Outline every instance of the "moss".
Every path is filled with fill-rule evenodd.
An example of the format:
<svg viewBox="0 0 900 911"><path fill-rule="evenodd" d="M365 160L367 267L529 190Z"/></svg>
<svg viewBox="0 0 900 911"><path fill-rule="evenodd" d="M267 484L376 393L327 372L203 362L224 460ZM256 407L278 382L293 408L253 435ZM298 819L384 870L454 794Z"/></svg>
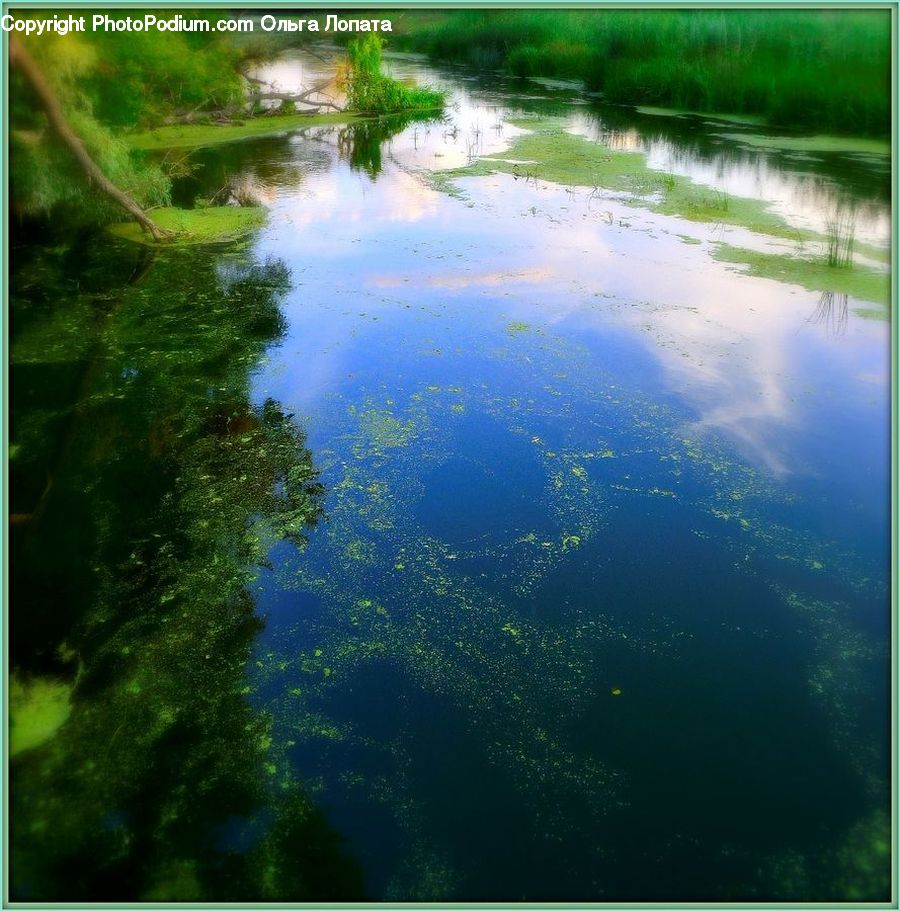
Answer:
<svg viewBox="0 0 900 911"><path fill-rule="evenodd" d="M40 677L26 680L13 673L10 678L9 708L10 714L10 757L42 745L52 738L69 717L71 687L62 681Z"/></svg>
<svg viewBox="0 0 900 911"><path fill-rule="evenodd" d="M155 209L151 214L154 221L163 229L174 232L174 237L163 242L167 246L179 246L212 243L223 243L235 240L263 225L266 219L266 209L259 207L211 207L189 210L174 208ZM110 226L109 230L118 237L150 246L161 246L135 222L124 222Z"/></svg>
<svg viewBox="0 0 900 911"><path fill-rule="evenodd" d="M727 133L721 135L725 138L747 145L759 148L786 151L879 155L890 155L890 143L885 140L864 137L823 135L805 136L766 136L755 134Z"/></svg>
<svg viewBox="0 0 900 911"><path fill-rule="evenodd" d="M561 120L547 119L530 125L534 131L514 139L511 148L495 156L484 156L473 165L449 173L461 176L505 172L527 181L540 179L564 185L601 189L628 194L626 204L648 208L656 212L698 222L733 225L768 235L795 239L814 236L790 226L783 219L769 211L766 204L759 200L737 197L696 184L686 177L669 174L648 168L643 153L618 151L566 131ZM527 162L519 165L510 159Z"/></svg>
<svg viewBox="0 0 900 911"><path fill-rule="evenodd" d="M143 151L209 146L279 134L283 132L300 130L316 126L344 124L360 119L357 115L346 113L307 115L298 114L269 116L250 119L226 125L194 124L161 127L153 130L128 134L125 139L131 149Z"/></svg>
<svg viewBox="0 0 900 911"><path fill-rule="evenodd" d="M748 274L796 284L812 291L828 291L841 294L847 294L857 299L887 305L890 288L890 276L885 272L858 267L846 268L834 268L820 261L783 254L766 253L720 244L714 257L721 261L746 266Z"/></svg>

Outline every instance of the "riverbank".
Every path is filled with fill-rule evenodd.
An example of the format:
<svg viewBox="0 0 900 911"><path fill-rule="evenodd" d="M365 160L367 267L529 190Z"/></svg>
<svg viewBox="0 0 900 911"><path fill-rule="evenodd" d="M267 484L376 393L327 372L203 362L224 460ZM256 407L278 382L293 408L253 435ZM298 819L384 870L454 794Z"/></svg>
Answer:
<svg viewBox="0 0 900 911"><path fill-rule="evenodd" d="M760 10L604 10L601 15L592 10L459 10L399 16L396 44L438 60L472 64L484 69L503 69L513 75L576 78L610 102L759 116L771 126L886 137L890 126L890 11Z"/></svg>

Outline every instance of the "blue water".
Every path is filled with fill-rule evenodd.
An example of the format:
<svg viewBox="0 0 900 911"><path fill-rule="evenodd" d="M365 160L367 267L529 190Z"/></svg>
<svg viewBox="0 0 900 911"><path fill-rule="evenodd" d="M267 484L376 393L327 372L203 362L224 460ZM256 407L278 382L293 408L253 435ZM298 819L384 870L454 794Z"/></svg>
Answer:
<svg viewBox="0 0 900 911"><path fill-rule="evenodd" d="M328 160L300 181L271 182L272 215L253 252L286 260L295 280L284 305L288 331L254 375L255 399L275 398L298 417L323 475L327 517L302 555L277 545L254 591L267 624L258 644L257 705L271 712L279 735L292 743L284 761L305 781L363 869L372 896L396 899L657 900L831 898L867 877L846 863L847 852L871 853L886 807L888 624L889 337L887 324L850 314L840 332L814 318L819 294L748 276L711 259L713 230L609 203L616 220L589 209L585 192L494 177L460 179L458 197L437 191L409 163L412 128L405 130L377 177L352 170L326 138L294 136L279 145L282 161ZM479 101L465 95L464 124ZM681 230L704 241L684 245Z"/></svg>
<svg viewBox="0 0 900 911"><path fill-rule="evenodd" d="M47 270L17 272L14 431L19 482L15 663L33 673L71 674L73 714L55 738L14 767L18 897L276 899L687 901L884 899L889 891L889 324L866 316L871 304L755 277L713 258L719 242L759 247L750 232L658 215L613 196L502 175L445 180L434 173L509 147L516 111L566 118L572 130L636 149L735 196L754 193L799 227L819 229L838 198L856 198L860 241L887 243L884 168L833 157L798 161L730 146L706 127L599 108L576 91L431 68L397 57L394 70L450 92L448 121L408 125L373 146L328 127L198 151L196 173L176 189L181 205L234 181L269 207L268 224L242 246L140 255L93 239ZM52 316L40 289L54 289L101 332L91 348L30 342L28 332ZM308 457L319 477L299 536L277 534L293 470Z"/></svg>

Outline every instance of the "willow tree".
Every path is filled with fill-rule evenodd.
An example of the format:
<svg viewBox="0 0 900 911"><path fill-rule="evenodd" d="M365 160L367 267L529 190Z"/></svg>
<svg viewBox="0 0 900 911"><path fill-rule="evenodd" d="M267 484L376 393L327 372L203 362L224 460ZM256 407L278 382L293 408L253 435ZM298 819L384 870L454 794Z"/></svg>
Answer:
<svg viewBox="0 0 900 911"><path fill-rule="evenodd" d="M158 226L134 199L109 179L87 150L84 143L72 128L65 116L59 98L39 67L17 36L12 36L9 45L9 60L11 66L21 72L46 116L49 128L70 152L90 183L128 213L146 230L150 232L155 240L161 240L171 234Z"/></svg>

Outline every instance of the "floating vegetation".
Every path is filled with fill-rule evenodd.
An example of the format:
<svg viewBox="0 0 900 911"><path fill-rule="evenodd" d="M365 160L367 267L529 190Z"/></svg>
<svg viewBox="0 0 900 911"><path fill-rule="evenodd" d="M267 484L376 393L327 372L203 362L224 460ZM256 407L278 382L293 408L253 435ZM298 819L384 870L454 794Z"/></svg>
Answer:
<svg viewBox="0 0 900 911"><path fill-rule="evenodd" d="M25 679L14 673L10 676L9 689L10 734L9 749L11 758L42 745L52 738L68 718L71 710L70 702L71 686L63 681L47 678Z"/></svg>
<svg viewBox="0 0 900 911"><path fill-rule="evenodd" d="M792 283L813 291L831 292L837 294L847 294L857 299L885 305L885 318L890 291L890 277L888 272L847 264L842 268L835 268L827 262L788 254L765 253L736 247L719 243L714 257L721 261L746 266L748 275Z"/></svg>
<svg viewBox="0 0 900 911"><path fill-rule="evenodd" d="M748 146L786 151L802 151L806 152L857 155L871 155L888 156L890 152L890 143L883 139L855 136L837 136L823 135L801 136L771 136L748 132L746 133L723 133L722 137Z"/></svg>
<svg viewBox="0 0 900 911"><path fill-rule="evenodd" d="M329 114L298 114L268 115L240 120L227 124L195 124L164 126L145 131L126 134L125 139L129 147L137 151L148 151L211 146L298 131L315 127L341 125L355 121L358 116L348 112Z"/></svg>
<svg viewBox="0 0 900 911"><path fill-rule="evenodd" d="M502 172L518 176L520 167L508 159L532 161L529 170L535 181L544 180L563 185L624 194L624 202L666 215L679 216L690 221L733 225L776 237L795 239L814 235L798 231L768 209L763 201L736 197L701 186L682 176L662 173L647 167L645 156L638 152L616 150L567 131L563 122L549 118L529 123L530 132L514 138L508 151L495 155L485 155L466 168L448 172L450 176L472 176Z"/></svg>
<svg viewBox="0 0 900 911"><path fill-rule="evenodd" d="M25 823L14 830L12 894L33 899L122 897L121 882L134 899L176 901L229 896L289 900L362 897L361 876L285 761L285 745L273 740L271 720L249 706L246 668L261 625L247 588L274 542L300 548L321 517L324 491L301 432L273 399L253 407L247 393L248 369L282 327L277 299L291 284L283 263L217 259L174 252L152 264L101 322L81 326L94 337L97 361L84 379L62 460L50 464L54 482L25 538L16 540L16 580L29 594L16 600L18 628L37 615L34 652L56 654L63 668L79 667L74 686L23 670L13 679L13 814ZM60 608L56 575L64 571L79 602L76 622ZM255 833L239 858L222 833L244 829ZM43 467L39 462L18 467L22 490ZM50 574L42 557L50 547L59 554Z"/></svg>
<svg viewBox="0 0 900 911"><path fill-rule="evenodd" d="M181 246L232 242L261 227L266 222L267 210L259 207L219 206L192 209L161 208L153 211L153 219L161 229L172 232L172 237L160 242L156 241L135 222L129 222L110 225L109 231L120 238L150 246Z"/></svg>
<svg viewBox="0 0 900 911"><path fill-rule="evenodd" d="M515 321L508 324L506 330L508 334L513 335L521 334L530 330L530 325L524 322Z"/></svg>
<svg viewBox="0 0 900 911"><path fill-rule="evenodd" d="M338 760L353 788L329 785L329 800L387 808L407 847L394 858L401 870L425 854L440 859L439 867L454 868L451 848L445 852L427 835L437 823L434 797L409 778L431 737L416 712L383 713L367 698L346 696L388 686L400 706L423 704L466 745L478 777L498 775L550 843L568 844L587 834L588 819L616 818L638 799L631 769L608 760L598 744L590 756L577 748L574 732L601 700L625 695L623 686L605 683L616 668L642 666L673 676L695 647L696 626L687 614L649 612L641 600L622 602L599 586L595 600L580 606L577 595L552 595L553 613L541 610L556 581L596 561L620 510L644 502L672 503L693 524L692 538L722 555L737 576L753 579L769 553L789 554L792 564L814 576L816 562L849 579L857 573L839 553L768 517L774 503L791 515L779 489L706 435L681 436L677 415L620 387L579 347L548 334L526 333L493 355L505 379L467 375L464 395L468 419L504 438L503 452L517 452L543 479L530 493L540 504L541 522L530 526L516 510L496 531L485 527L470 538L450 543L427 518L429 490L458 468L469 429L439 420L460 392L450 384L361 390L349 400L338 395L318 416L337 440L325 481L331 490L329 522L309 559L283 563L272 571L277 589L317 598L315 614L279 626L258 672L264 705L275 719L278 740L301 743L309 775L325 777ZM814 660L840 677L826 627L812 624L801 633ZM744 651L769 640L765 619L746 617L728 629ZM838 751L847 736L832 694L820 703ZM514 459L472 501L513 484ZM576 400L593 415L589 430L567 419ZM526 375L532 379L527 407L503 388L521 389ZM562 372L572 380L561 396L553 394L552 379ZM590 726L601 740L610 720L601 714ZM390 789L367 768L389 768ZM368 559L345 560L348 543ZM859 775L878 761L868 754L860 760ZM873 655L858 651L862 666L870 668ZM849 689L848 703L858 704L859 690ZM714 539L706 529L723 522ZM829 679L814 669L810 680ZM561 812L575 802L581 812ZM339 750L332 731L342 731ZM820 698L811 683L808 698ZM708 697L695 691L691 703Z"/></svg>

